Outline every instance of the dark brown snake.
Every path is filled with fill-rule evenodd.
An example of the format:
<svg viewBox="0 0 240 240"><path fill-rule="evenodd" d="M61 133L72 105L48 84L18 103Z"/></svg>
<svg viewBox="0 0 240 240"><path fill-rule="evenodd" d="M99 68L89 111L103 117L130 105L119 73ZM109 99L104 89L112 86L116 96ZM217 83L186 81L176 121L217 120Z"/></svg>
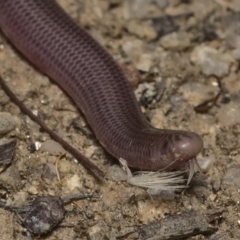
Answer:
<svg viewBox="0 0 240 240"><path fill-rule="evenodd" d="M169 171L177 170L194 161L203 146L203 140L194 132L161 129L157 129L150 125L141 111L133 92L123 72L110 55L66 14L54 0L0 0L0 28L15 46L36 66L62 87L74 101L82 111L101 145L115 158L126 160L128 166L136 169L156 171L164 169Z"/></svg>

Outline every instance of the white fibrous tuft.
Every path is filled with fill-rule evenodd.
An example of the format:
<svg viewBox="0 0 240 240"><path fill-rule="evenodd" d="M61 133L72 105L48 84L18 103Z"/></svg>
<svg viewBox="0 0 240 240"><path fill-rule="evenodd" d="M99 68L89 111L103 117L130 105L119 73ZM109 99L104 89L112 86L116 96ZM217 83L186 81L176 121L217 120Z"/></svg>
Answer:
<svg viewBox="0 0 240 240"><path fill-rule="evenodd" d="M187 187L186 184L186 180L185 180L183 175L184 171L168 172L148 172L142 171L144 172L138 172L133 175L133 176L128 178L128 183L137 186L145 188L157 189L162 190L169 190L178 191L183 189Z"/></svg>

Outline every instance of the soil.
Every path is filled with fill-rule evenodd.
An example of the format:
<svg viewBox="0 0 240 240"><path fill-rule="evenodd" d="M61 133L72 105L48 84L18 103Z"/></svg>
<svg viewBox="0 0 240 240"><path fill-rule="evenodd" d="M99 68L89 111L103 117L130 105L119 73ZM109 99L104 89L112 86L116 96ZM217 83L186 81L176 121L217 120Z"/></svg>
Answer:
<svg viewBox="0 0 240 240"><path fill-rule="evenodd" d="M107 154L95 138L79 110L60 88L26 61L24 57L11 45L4 35L0 31L0 73L9 86L30 109L36 111L49 127L55 131L87 157L105 173L104 179L98 180L68 153L59 158L42 148L38 151L30 152L29 147L36 142L45 142L49 137L14 104L2 90L0 90L0 112L10 112L16 122L15 129L2 137L6 139L17 139L16 151L12 164L0 174L0 198L12 206L24 206L37 197L51 195L63 197L78 193L96 193L99 198L77 200L65 205L66 213L62 223L44 236L32 236L33 239L178 239L240 239L240 83L239 56L240 49L239 38L240 8L237 1L178 0L160 1L145 0L141 1L115 0L57 0L69 15L104 47L125 70L130 69L131 75L138 79L133 83L144 114L155 127L187 130L196 132L204 139L204 148L197 158L203 174L197 172L191 182L190 187L181 193L176 193L170 197L163 194L151 196L145 189L129 185L124 179L124 173L118 161ZM0 239L27 239L26 230L19 222L19 215L0 208L0 220L1 224ZM187 220L193 218L192 223L197 215L205 223L204 227L199 223L185 235L185 229L180 220L172 224L176 229L175 238L170 233L171 220L181 218ZM195 107L215 97L221 90L221 94L214 105L202 113L195 112ZM164 228L165 233L142 232L146 228L163 220L170 220L170 226L163 222L156 228ZM209 59L209 55L203 53L207 50L216 56ZM217 80L221 80L221 87ZM58 169L59 179L56 173Z"/></svg>

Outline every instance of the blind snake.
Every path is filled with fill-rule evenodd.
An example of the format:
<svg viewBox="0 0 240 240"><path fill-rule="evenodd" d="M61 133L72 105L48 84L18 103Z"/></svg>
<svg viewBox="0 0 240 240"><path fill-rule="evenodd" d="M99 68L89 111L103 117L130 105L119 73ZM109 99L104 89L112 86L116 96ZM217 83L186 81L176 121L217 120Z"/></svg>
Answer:
<svg viewBox="0 0 240 240"><path fill-rule="evenodd" d="M113 156L119 160L124 159L128 167L146 171L158 171L162 170L175 171L189 164L191 176L196 157L203 147L203 142L199 135L193 132L154 128L146 119L142 112L131 88L123 72L110 55L66 14L54 0L0 0L0 28L10 40L33 64L57 83L74 101L84 114L89 124L102 146Z"/></svg>

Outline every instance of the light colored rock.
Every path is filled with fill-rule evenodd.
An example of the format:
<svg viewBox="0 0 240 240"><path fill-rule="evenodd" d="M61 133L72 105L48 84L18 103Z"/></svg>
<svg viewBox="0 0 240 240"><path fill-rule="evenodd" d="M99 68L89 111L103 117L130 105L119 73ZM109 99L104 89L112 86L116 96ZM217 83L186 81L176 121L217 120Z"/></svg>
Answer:
<svg viewBox="0 0 240 240"><path fill-rule="evenodd" d="M184 84L179 89L180 94L181 93L182 93L184 98L194 106L196 106L201 103L212 98L218 94L219 90L219 88L210 84L206 84L199 82L188 82Z"/></svg>
<svg viewBox="0 0 240 240"><path fill-rule="evenodd" d="M122 47L124 52L126 53L132 62L137 68L137 69L142 71L147 72L149 71L152 65L152 58L151 54L143 52L144 47L145 47L144 43L141 40L135 39L134 40L128 41L125 42Z"/></svg>
<svg viewBox="0 0 240 240"><path fill-rule="evenodd" d="M110 178L114 180L115 181L126 181L127 179L127 175L125 171L120 166L120 165L115 164L113 165L108 167L107 170L107 174L109 177Z"/></svg>
<svg viewBox="0 0 240 240"><path fill-rule="evenodd" d="M81 184L79 176L76 174L73 175L69 178L66 180L66 184L65 184L67 189L70 191L72 191L76 188L82 188L82 184Z"/></svg>
<svg viewBox="0 0 240 240"><path fill-rule="evenodd" d="M16 126L16 122L15 117L10 114L11 113L4 112L0 112L0 135L1 135L5 134L14 130Z"/></svg>
<svg viewBox="0 0 240 240"><path fill-rule="evenodd" d="M42 142L42 148L47 151L51 154L56 156L60 156L65 154L66 152L66 150L57 142L51 139L46 140L43 144Z"/></svg>
<svg viewBox="0 0 240 240"><path fill-rule="evenodd" d="M183 31L178 31L180 32L175 32L168 34L164 36L160 39L160 45L166 49L169 50L181 51L185 49L190 46L190 39L189 34Z"/></svg>
<svg viewBox="0 0 240 240"><path fill-rule="evenodd" d="M143 102L149 103L153 100L157 93L155 85L155 83L149 83L145 82L140 84L139 84L138 88L135 90L135 94L138 101L140 102L145 101Z"/></svg>
<svg viewBox="0 0 240 240"><path fill-rule="evenodd" d="M240 48L238 48L232 51L232 55L234 59L239 61L240 59ZM240 38L239 41L240 43Z"/></svg>
<svg viewBox="0 0 240 240"><path fill-rule="evenodd" d="M223 180L223 184L231 186L238 186L239 189L240 185L240 165L237 165L228 169Z"/></svg>
<svg viewBox="0 0 240 240"><path fill-rule="evenodd" d="M211 47L207 46L198 46L197 45L191 54L191 61L195 64L200 66L202 72L206 75L211 75L213 74L218 76L221 77L225 75L229 72L230 64L234 61L232 57L229 54L223 53Z"/></svg>
<svg viewBox="0 0 240 240"><path fill-rule="evenodd" d="M145 39L146 41L150 41L155 39L157 37L157 33L156 32L152 26L150 21L139 21L135 19L128 21L127 28L128 32L129 32L137 36L141 39Z"/></svg>
<svg viewBox="0 0 240 240"><path fill-rule="evenodd" d="M239 112L240 106L240 101L233 101L228 104L222 105L220 111L219 109L218 116L219 122L221 126L228 126L233 125L239 123L240 123L240 110Z"/></svg>

